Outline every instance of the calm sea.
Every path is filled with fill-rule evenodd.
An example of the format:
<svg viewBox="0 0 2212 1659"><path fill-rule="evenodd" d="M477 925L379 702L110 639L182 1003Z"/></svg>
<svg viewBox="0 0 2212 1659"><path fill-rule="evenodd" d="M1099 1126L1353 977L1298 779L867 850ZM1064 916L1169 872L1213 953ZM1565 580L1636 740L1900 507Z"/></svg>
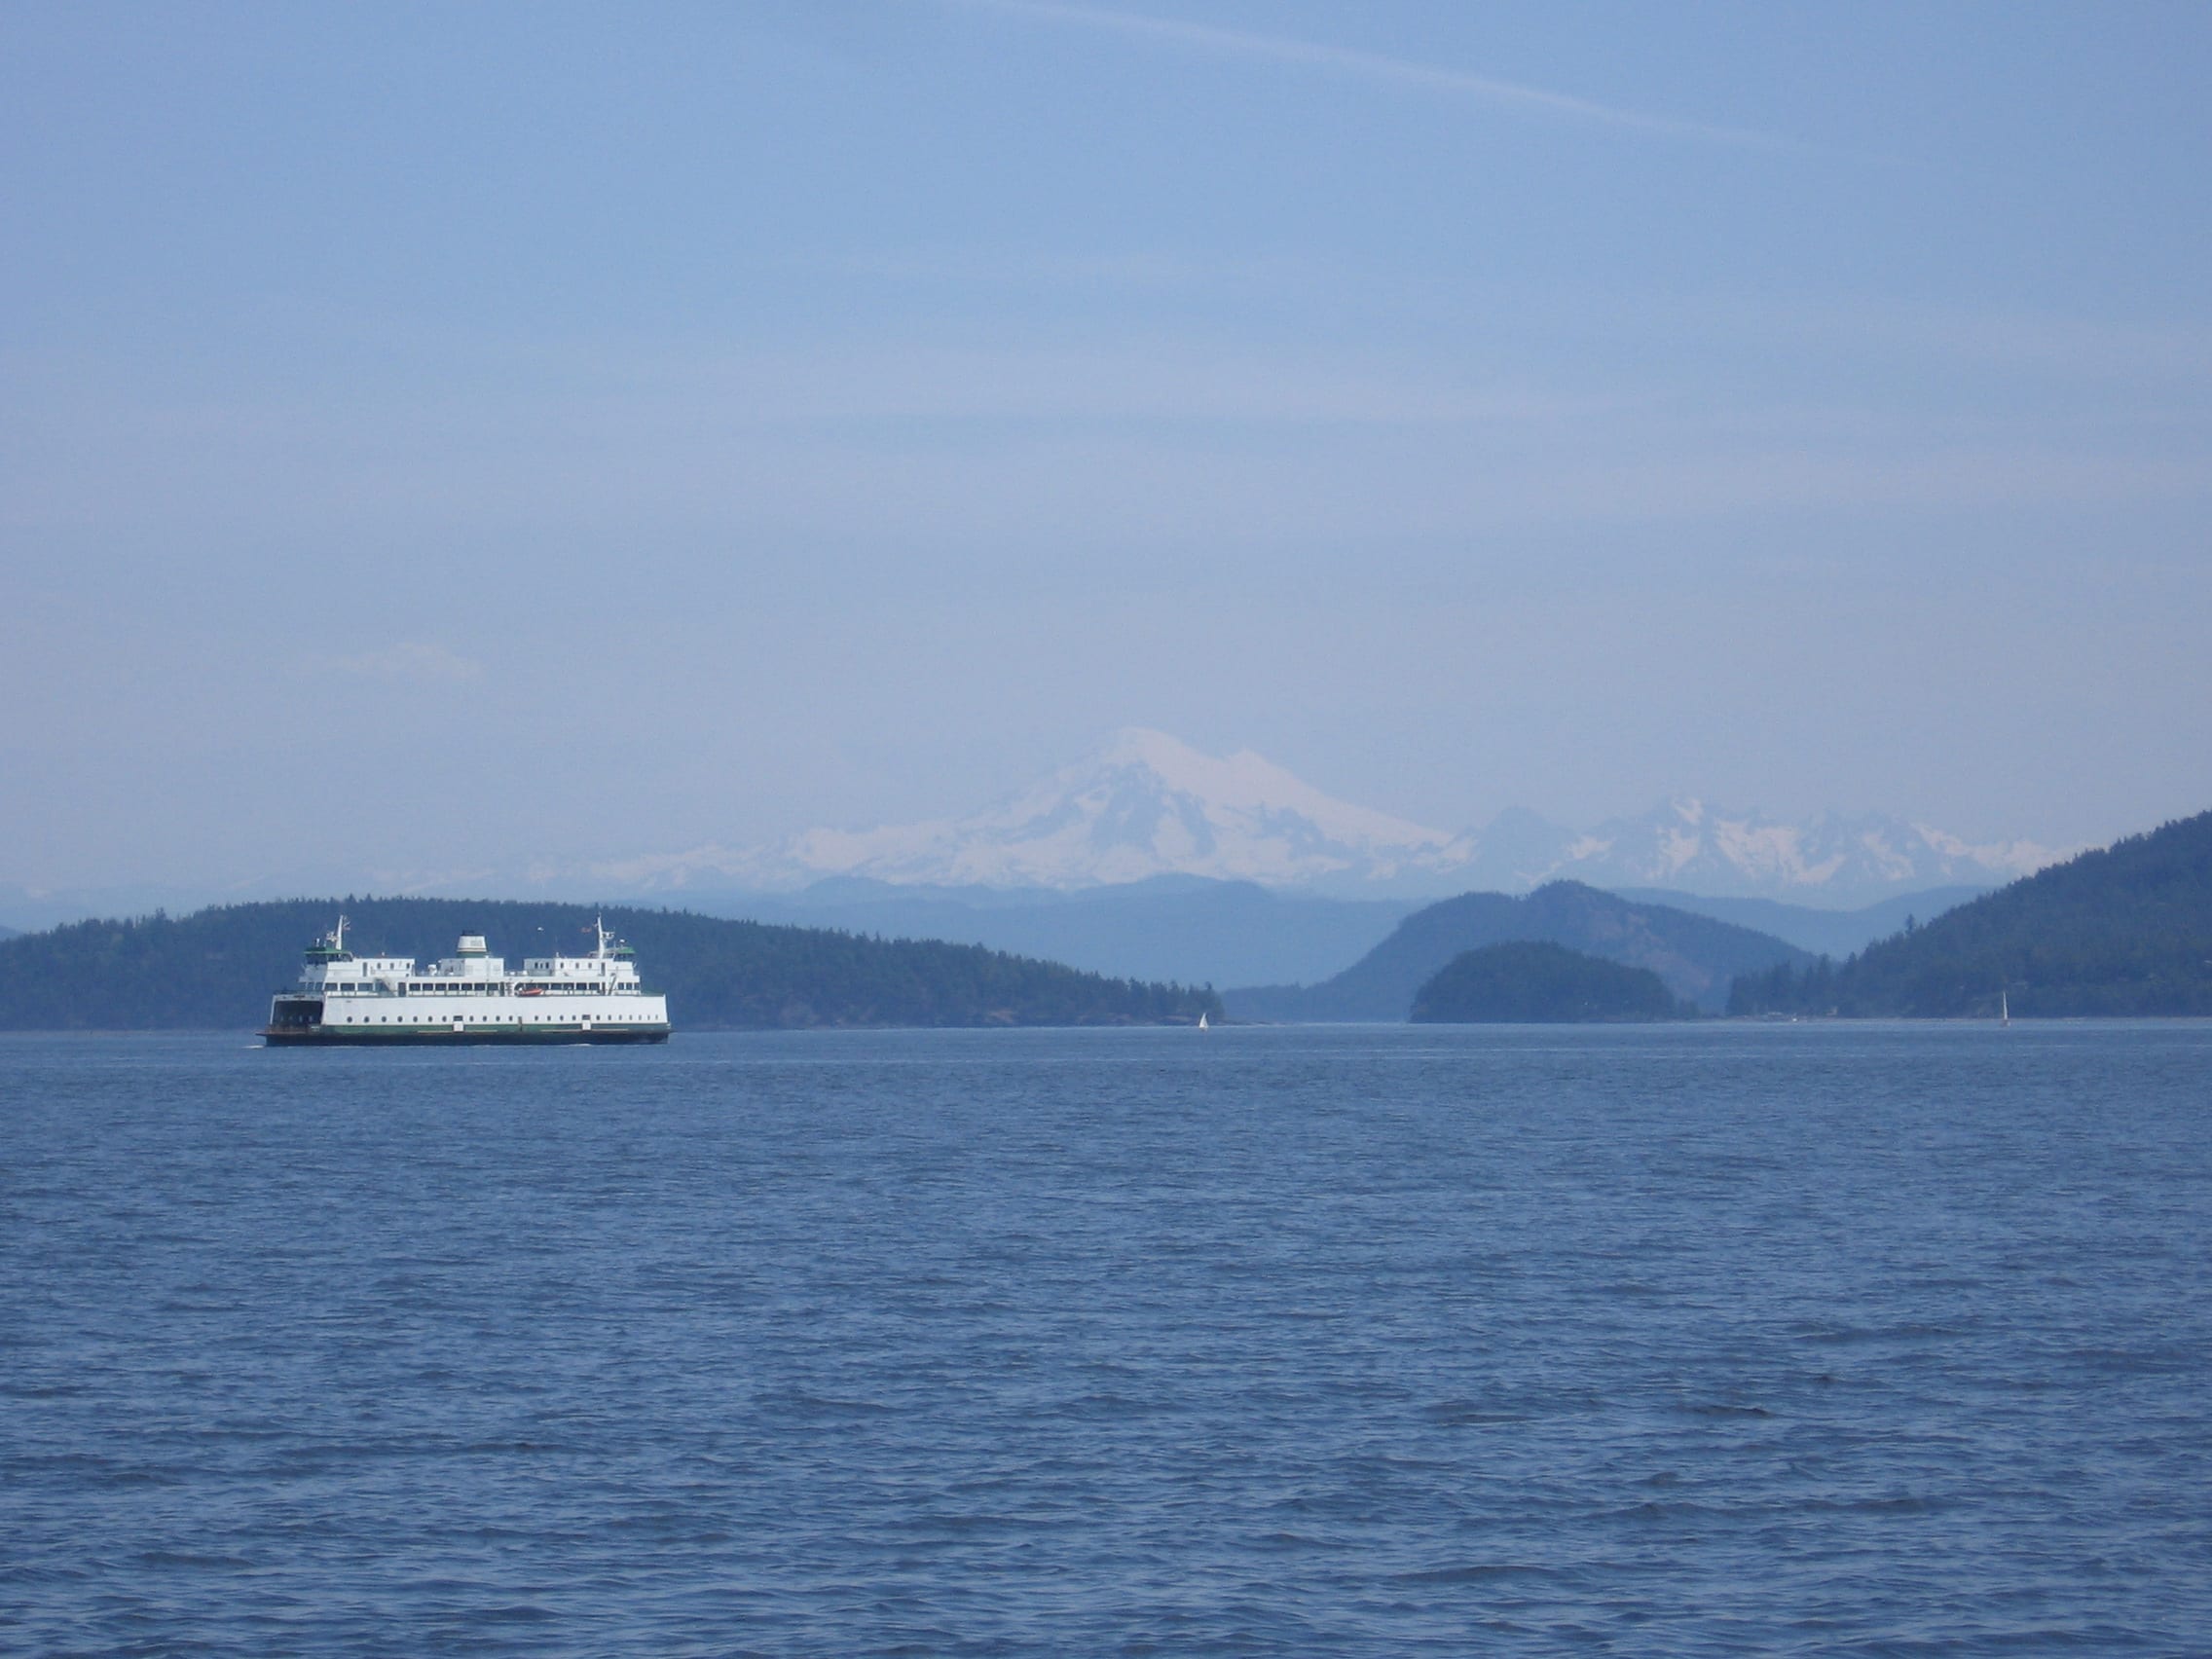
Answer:
<svg viewBox="0 0 2212 1659"><path fill-rule="evenodd" d="M2212 1645L2212 1026L2119 1025L692 1035L656 1051L275 1053L238 1037L0 1038L0 1649L20 1653L602 1654L2190 1653Z"/></svg>

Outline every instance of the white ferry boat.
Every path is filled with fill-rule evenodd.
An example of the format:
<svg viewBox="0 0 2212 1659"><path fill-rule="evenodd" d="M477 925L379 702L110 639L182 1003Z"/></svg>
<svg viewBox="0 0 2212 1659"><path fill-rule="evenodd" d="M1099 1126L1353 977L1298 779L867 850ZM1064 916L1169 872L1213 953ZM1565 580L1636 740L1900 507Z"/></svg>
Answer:
<svg viewBox="0 0 2212 1659"><path fill-rule="evenodd" d="M490 956L483 935L462 935L455 955L420 970L412 957L357 956L345 945L346 920L342 915L336 929L308 949L298 989L275 996L264 1036L270 1047L311 1045L658 1043L671 1032L664 995L644 990L630 949L596 921L597 947L589 955L527 957L520 972L507 971L503 958Z"/></svg>

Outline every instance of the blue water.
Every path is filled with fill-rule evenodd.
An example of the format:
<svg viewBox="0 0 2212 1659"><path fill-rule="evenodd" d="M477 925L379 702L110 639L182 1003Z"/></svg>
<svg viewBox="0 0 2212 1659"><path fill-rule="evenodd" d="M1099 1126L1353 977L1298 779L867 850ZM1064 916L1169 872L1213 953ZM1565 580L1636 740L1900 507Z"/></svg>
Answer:
<svg viewBox="0 0 2212 1659"><path fill-rule="evenodd" d="M2179 1653L2212 1649L2212 1026L2147 1025L683 1035L663 1050L267 1052L240 1037L0 1038L0 1649L29 1653L558 1654Z"/></svg>

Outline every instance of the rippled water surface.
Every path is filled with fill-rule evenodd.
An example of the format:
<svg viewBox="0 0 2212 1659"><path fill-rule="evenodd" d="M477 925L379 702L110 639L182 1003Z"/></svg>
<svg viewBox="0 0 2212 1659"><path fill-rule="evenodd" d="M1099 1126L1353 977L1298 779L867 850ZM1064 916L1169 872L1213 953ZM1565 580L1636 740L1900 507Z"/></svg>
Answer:
<svg viewBox="0 0 2212 1659"><path fill-rule="evenodd" d="M2198 1653L2212 1646L2212 1027L2150 1025L682 1035L664 1050L263 1052L240 1037L0 1038L0 1649L54 1653L972 1654L1541 1652Z"/></svg>

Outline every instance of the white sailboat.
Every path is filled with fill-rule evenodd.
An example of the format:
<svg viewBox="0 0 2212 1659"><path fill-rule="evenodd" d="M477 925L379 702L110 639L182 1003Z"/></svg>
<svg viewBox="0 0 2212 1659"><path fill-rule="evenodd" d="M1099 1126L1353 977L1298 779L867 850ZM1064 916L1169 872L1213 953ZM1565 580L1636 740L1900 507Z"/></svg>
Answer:
<svg viewBox="0 0 2212 1659"><path fill-rule="evenodd" d="M1197 1029L1203 1030L1208 1029L1208 1018L1206 1013L1202 1011L1197 1025Z"/></svg>
<svg viewBox="0 0 2212 1659"><path fill-rule="evenodd" d="M2001 989L2000 1020L2002 1025L2009 1026L2009 1002L2006 992Z"/></svg>

